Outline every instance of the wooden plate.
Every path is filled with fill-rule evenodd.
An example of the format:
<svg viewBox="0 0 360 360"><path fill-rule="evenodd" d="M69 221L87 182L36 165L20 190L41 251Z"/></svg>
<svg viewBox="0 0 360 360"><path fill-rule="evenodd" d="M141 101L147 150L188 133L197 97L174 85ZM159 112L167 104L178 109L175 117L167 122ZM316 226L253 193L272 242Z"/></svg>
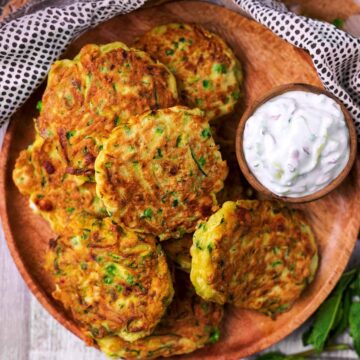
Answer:
<svg viewBox="0 0 360 360"><path fill-rule="evenodd" d="M237 110L221 127L222 132L230 139L234 141L236 127L245 107L276 85L295 82L307 83L322 86L308 55L286 43L258 24L226 9L200 2L181 2L167 4L157 8L143 9L131 14L117 17L88 32L75 41L69 48L66 56L75 55L83 45L90 42L103 43L119 40L131 45L136 36L140 35L153 26L172 21L195 22L219 34L227 41L243 64L245 75L245 94ZM345 268L356 240L360 221L360 161L358 156L355 167L345 182L335 191L323 199L302 206L316 234L321 256L320 267L314 282L305 292L301 298L289 312L279 316L276 321L254 312L240 310L231 307L227 308L221 342L184 357L190 359L238 359L261 350L275 343L293 331L309 317L327 296ZM36 114L35 105L41 96L43 88L35 92L23 107L15 115L5 139L1 160L2 170L0 188L1 193L0 206L3 224L9 248L19 270L28 286L45 308L60 322L77 336L82 337L76 325L51 296L52 286L51 280L42 268L43 257L49 238L53 236L46 222L32 213L28 206L28 200L19 194L13 183L11 176L15 161L20 151L32 142L34 135L34 129L32 119Z"/></svg>

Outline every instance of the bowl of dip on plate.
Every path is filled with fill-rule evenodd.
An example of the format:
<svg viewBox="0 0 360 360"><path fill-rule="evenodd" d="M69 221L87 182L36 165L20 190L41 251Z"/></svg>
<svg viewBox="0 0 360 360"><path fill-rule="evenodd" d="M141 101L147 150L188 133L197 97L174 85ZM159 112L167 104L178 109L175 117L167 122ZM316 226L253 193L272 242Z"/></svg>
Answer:
<svg viewBox="0 0 360 360"><path fill-rule="evenodd" d="M268 196L291 202L305 202L315 200L324 196L334 189L346 178L356 158L357 139L355 126L349 113L340 101L334 96L325 90L306 84L288 84L276 88L247 109L240 121L236 136L236 153L241 170L249 182L256 190Z"/></svg>

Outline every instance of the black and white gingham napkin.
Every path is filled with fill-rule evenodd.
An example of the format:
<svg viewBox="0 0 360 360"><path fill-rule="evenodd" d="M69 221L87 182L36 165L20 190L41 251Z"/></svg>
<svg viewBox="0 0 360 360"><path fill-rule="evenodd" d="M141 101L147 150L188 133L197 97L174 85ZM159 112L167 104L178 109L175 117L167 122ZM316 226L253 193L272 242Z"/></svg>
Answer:
<svg viewBox="0 0 360 360"><path fill-rule="evenodd" d="M72 0L32 0L29 4L16 12L4 22L0 24L0 127L7 123L10 117L44 79L52 63L61 55L72 40L85 31L114 16L132 11L142 6L146 0ZM360 39L355 38L332 25L297 15L288 11L284 5L274 0L233 0L240 9L290 43L309 52L319 75L325 87L342 101L353 117L360 139Z"/></svg>

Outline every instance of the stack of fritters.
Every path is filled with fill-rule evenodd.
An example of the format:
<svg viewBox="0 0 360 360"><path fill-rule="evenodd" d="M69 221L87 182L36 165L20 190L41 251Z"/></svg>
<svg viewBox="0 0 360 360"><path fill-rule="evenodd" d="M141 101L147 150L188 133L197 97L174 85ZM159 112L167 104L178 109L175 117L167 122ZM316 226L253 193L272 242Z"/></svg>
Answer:
<svg viewBox="0 0 360 360"><path fill-rule="evenodd" d="M146 112L139 116L132 117L128 123L117 127L109 137L95 163L95 175L97 191L114 220L138 232L155 234L161 240L172 238L180 238L186 233L194 232L198 219L207 218L217 206L215 194L221 190L228 170L212 138L208 122L200 110L177 106L172 108Z"/></svg>
<svg viewBox="0 0 360 360"><path fill-rule="evenodd" d="M128 341L134 341L150 334L171 302L173 295L173 287L165 256L160 246L156 244L155 238L150 235L139 235L125 230L112 222L109 218L101 219L89 218L85 226L71 235L61 236L52 241L48 258L47 268L56 275L56 287L53 296L71 310L75 319L88 328L95 339L109 335L118 336Z"/></svg>
<svg viewBox="0 0 360 360"><path fill-rule="evenodd" d="M85 46L73 60L60 60L52 66L36 123L36 139L32 145L21 153L14 169L13 178L21 193L30 196L30 206L48 221L58 237L50 241L45 267L53 276L55 288L53 295L72 315L88 339L110 356L130 358L151 358L187 353L218 340L223 304L227 301L239 306L274 314L290 307L314 273L316 266L316 248L311 231L299 216L277 204L254 201L226 202L219 211L219 203L244 198L244 187L238 167L234 164L233 141L212 133L213 120L232 112L241 92L241 68L232 51L219 37L199 27L186 24L169 24L152 29L135 43L149 54L120 43ZM229 160L230 176L226 180L229 170L222 156ZM221 153L215 139L224 145ZM186 272L172 271L174 265Z"/></svg>
<svg viewBox="0 0 360 360"><path fill-rule="evenodd" d="M152 335L138 340L131 343L125 341L117 336L108 336L98 340L99 347L109 356L114 358L137 359L151 359L159 357L167 357L175 355L189 353L205 345L209 345L218 341L220 335L219 328L223 315L223 307L217 304L205 301L197 296L187 276L176 271L174 280L175 296L166 313L156 328Z"/></svg>
<svg viewBox="0 0 360 360"><path fill-rule="evenodd" d="M122 123L126 123L131 116L140 114L150 109L166 108L178 104L178 98L175 78L165 66L151 59L149 55L139 50L129 48L120 42L103 45L86 45L74 59L57 61L52 67L49 74L47 87L43 96L42 110L36 122L40 135L45 138L57 139L60 143L64 154L68 163L67 172L71 174L82 175L92 174L95 159L102 147L103 140L108 137L114 127Z"/></svg>

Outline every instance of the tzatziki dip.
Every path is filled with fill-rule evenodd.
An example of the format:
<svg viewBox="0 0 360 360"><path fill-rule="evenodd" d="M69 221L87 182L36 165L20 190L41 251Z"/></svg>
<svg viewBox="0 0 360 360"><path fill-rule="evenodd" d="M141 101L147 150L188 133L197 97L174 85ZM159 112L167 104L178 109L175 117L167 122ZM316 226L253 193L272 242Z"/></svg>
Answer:
<svg viewBox="0 0 360 360"><path fill-rule="evenodd" d="M312 194L323 188L338 176L347 164L350 152L349 133L341 107L335 100L323 94L301 91L288 91L271 99L259 106L246 123L243 135L243 147L245 159L250 170L260 183L272 192L280 196L295 197L300 197Z"/></svg>

